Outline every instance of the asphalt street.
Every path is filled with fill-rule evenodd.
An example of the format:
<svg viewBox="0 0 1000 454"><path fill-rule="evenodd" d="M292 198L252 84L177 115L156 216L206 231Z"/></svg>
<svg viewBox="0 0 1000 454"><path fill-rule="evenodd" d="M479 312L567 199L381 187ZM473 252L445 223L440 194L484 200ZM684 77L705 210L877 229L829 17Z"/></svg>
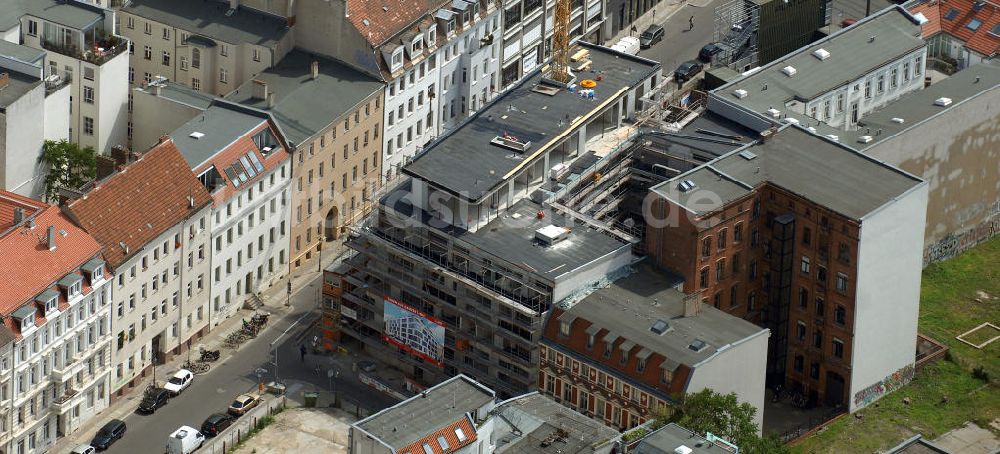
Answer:
<svg viewBox="0 0 1000 454"><path fill-rule="evenodd" d="M716 6L725 3L721 0L716 0L703 7L695 6L688 4L677 11L664 22L665 35L663 40L650 48L639 51L639 56L661 62L664 74L672 74L675 68L685 61L695 59L701 47L712 41L714 32L714 10ZM693 16L694 28L689 31L689 19Z"/></svg>
<svg viewBox="0 0 1000 454"><path fill-rule="evenodd" d="M317 304L319 279L318 274L311 284L292 297L293 311L281 319L272 318L269 322L270 328L235 351L223 350L223 358L215 363L207 374L197 376L189 388L151 415L132 413L125 419L127 430L126 435L105 452L112 454L162 453L169 434L184 424L197 428L212 413L225 411L236 395L257 389L257 369L265 369L264 382L273 381L274 371L271 343L277 340L278 350L278 377L288 388L288 398L299 399L302 391L327 390L331 384L326 372L332 362L326 357L307 355L305 362L300 359L299 342L318 313L313 311ZM340 367L340 374L333 384L338 393L349 395L371 409L380 409L394 404L395 400L358 382L348 363ZM129 398L127 405L137 406L142 393L137 389ZM157 381L161 383L174 371L157 369ZM321 374L316 372L316 364L322 364Z"/></svg>

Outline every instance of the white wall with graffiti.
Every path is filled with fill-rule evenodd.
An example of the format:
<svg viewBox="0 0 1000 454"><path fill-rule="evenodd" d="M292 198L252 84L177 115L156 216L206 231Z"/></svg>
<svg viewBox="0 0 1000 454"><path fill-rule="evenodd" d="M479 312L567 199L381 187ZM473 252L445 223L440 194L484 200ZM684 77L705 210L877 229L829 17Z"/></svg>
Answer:
<svg viewBox="0 0 1000 454"><path fill-rule="evenodd" d="M924 229L929 185L925 182L862 219L856 276L847 277L855 281L855 306L853 350L851 358L850 396L849 411L856 411L864 399L857 401L853 397L897 372L913 365L915 361L921 277L923 262Z"/></svg>

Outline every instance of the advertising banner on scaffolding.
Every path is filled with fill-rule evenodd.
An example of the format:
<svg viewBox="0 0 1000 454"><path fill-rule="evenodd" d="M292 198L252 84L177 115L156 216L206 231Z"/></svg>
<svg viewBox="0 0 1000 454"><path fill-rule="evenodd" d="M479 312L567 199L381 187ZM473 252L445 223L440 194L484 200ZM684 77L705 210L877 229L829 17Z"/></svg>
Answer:
<svg viewBox="0 0 1000 454"><path fill-rule="evenodd" d="M443 366L445 334L445 327L443 322L427 315L420 311L406 304L385 295L384 300L384 321L385 325L383 340L402 349L413 355L438 366Z"/></svg>

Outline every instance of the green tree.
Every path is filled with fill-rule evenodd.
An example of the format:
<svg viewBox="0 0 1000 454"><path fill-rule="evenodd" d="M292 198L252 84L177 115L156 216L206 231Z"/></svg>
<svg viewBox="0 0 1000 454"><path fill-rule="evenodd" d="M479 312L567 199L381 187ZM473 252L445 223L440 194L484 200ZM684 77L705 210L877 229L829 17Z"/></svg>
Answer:
<svg viewBox="0 0 1000 454"><path fill-rule="evenodd" d="M60 188L78 189L96 177L96 151L91 147L80 148L77 144L70 143L66 140L54 141L48 140L44 142L41 162L47 166L47 173L44 181L46 198L50 201L57 199Z"/></svg>
<svg viewBox="0 0 1000 454"><path fill-rule="evenodd" d="M731 442L739 447L741 453L754 454L786 454L789 450L775 437L761 437L757 435L757 426L754 419L757 411L751 404L739 402L735 393L723 395L709 389L685 395L673 412L660 417L660 424L674 423L700 434L710 432Z"/></svg>

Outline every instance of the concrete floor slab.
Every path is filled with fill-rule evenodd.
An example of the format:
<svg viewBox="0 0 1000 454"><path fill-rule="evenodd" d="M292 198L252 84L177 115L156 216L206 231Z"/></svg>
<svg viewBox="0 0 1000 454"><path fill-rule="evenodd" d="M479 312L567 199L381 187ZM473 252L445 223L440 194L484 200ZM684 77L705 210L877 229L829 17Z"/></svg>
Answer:
<svg viewBox="0 0 1000 454"><path fill-rule="evenodd" d="M968 422L965 426L948 432L943 435L934 441L935 444L950 452L966 454L994 454L1000 451L1000 440L990 431L980 427L974 423Z"/></svg>
<svg viewBox="0 0 1000 454"><path fill-rule="evenodd" d="M348 429L355 420L352 416L340 410L325 408L291 408L277 415L274 422L249 440L233 454L281 454L285 453L308 454L346 454L348 450Z"/></svg>

